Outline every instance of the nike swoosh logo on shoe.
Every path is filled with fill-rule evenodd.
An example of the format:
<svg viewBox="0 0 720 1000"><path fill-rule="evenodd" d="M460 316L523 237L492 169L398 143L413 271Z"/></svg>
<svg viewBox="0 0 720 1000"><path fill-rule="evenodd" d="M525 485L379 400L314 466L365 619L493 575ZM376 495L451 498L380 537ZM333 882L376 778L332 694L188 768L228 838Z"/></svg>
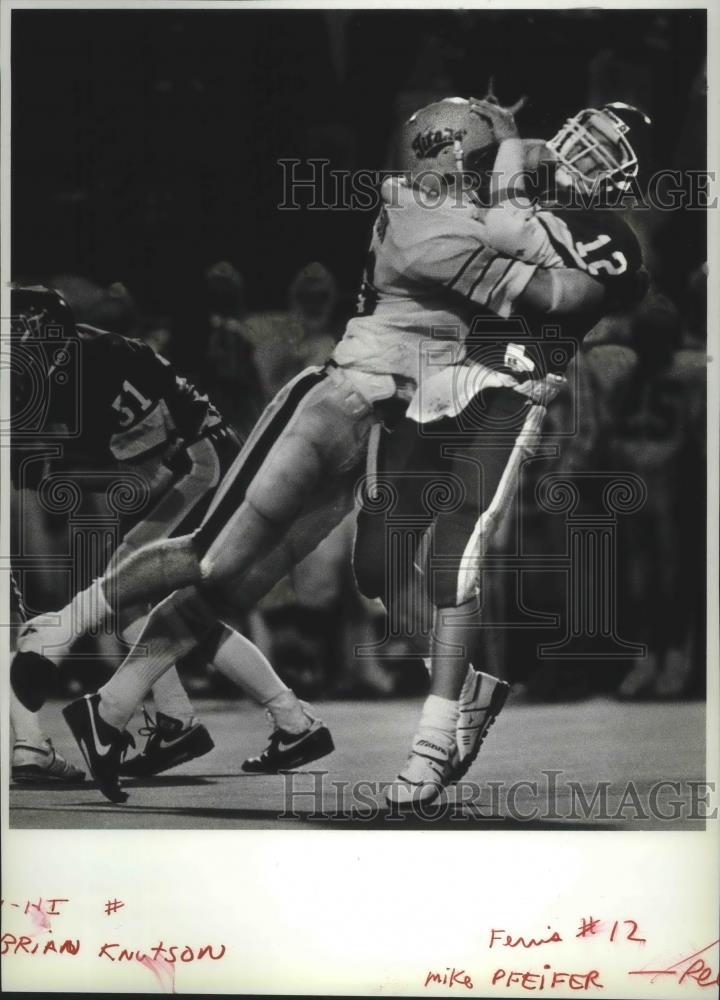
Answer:
<svg viewBox="0 0 720 1000"><path fill-rule="evenodd" d="M100 739L95 724L93 711L88 702L87 707L90 717L91 726L95 745L95 751L98 756L106 756L112 748L112 744L105 744Z"/></svg>
<svg viewBox="0 0 720 1000"><path fill-rule="evenodd" d="M310 734L311 730L309 729L296 736L291 742L279 741L279 747L284 750L291 750L300 744Z"/></svg>
<svg viewBox="0 0 720 1000"><path fill-rule="evenodd" d="M183 731L181 734L171 739L162 738L161 743L161 749L168 749L185 740L191 731L190 729Z"/></svg>

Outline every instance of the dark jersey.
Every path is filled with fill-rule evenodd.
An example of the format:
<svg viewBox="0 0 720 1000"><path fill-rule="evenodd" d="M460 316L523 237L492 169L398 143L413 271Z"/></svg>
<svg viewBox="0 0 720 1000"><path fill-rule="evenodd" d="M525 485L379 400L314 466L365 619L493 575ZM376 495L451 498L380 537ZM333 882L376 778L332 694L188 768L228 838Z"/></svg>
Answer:
<svg viewBox="0 0 720 1000"><path fill-rule="evenodd" d="M551 265L583 270L605 286L606 294L602 314L636 305L646 291L640 246L634 233L619 213L605 210L552 210L539 211L535 217L543 226L555 258ZM497 367L501 358L501 367L517 376L538 377L551 372L562 374L577 352L580 343L601 317L601 314L560 318L515 310L515 315L503 321L488 315L478 316L467 339L468 354L475 360Z"/></svg>
<svg viewBox="0 0 720 1000"><path fill-rule="evenodd" d="M160 462L179 445L187 445L223 422L214 406L188 382L176 374L168 362L143 343L79 324L78 331L80 347L76 368L62 392L53 391L45 426L52 427L54 440L63 443L63 464L78 467L105 468L116 463L145 463L155 455ZM67 438L62 436L63 425L68 427Z"/></svg>
<svg viewBox="0 0 720 1000"><path fill-rule="evenodd" d="M540 212L537 217L546 229L554 247L567 267L580 267L605 285L610 297L611 305L617 307L634 304L638 288L637 275L642 266L642 253L637 238L631 228L618 212L606 210L563 210L555 209L552 213Z"/></svg>

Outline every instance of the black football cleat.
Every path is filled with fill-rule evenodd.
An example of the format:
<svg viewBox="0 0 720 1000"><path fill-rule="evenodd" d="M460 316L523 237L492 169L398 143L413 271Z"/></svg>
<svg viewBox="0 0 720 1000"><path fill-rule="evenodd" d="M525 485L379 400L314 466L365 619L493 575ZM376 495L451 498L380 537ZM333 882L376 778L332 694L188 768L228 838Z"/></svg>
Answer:
<svg viewBox="0 0 720 1000"><path fill-rule="evenodd" d="M330 731L320 720L314 720L309 729L300 734L292 734L277 728L272 733L268 747L258 757L248 758L242 765L242 770L247 773L268 774L275 774L308 764L333 752L335 748Z"/></svg>
<svg viewBox="0 0 720 1000"><path fill-rule="evenodd" d="M11 663L10 676L12 689L18 699L25 708L32 712L37 712L44 704L49 694L57 688L58 669L51 660L39 653L29 651L15 653Z"/></svg>
<svg viewBox="0 0 720 1000"><path fill-rule="evenodd" d="M124 776L145 777L159 774L188 761L204 755L213 749L215 744L206 727L199 723L184 728L182 722L158 711L154 719L145 711L146 726L139 730L139 735L148 737L145 747L140 753L122 763L118 772Z"/></svg>
<svg viewBox="0 0 720 1000"><path fill-rule="evenodd" d="M135 742L131 734L124 730L119 730L105 722L99 714L98 709L100 698L99 694L92 694L72 702L63 709L63 715L80 748L89 770L103 795L114 803L124 803L129 796L122 790L118 778L123 758L129 746L135 746Z"/></svg>

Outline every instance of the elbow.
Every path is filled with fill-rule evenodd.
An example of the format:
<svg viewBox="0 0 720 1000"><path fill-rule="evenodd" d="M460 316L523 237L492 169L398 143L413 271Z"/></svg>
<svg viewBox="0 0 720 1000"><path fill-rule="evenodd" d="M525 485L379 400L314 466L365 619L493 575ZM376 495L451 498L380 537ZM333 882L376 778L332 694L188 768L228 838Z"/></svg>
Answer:
<svg viewBox="0 0 720 1000"><path fill-rule="evenodd" d="M508 202L504 202L489 209L484 218L485 236L487 244L503 255L517 259L522 259L528 256L528 224L532 214L529 209L520 207Z"/></svg>
<svg viewBox="0 0 720 1000"><path fill-rule="evenodd" d="M545 308L540 310L549 314L560 315L577 315L590 314L602 307L605 299L605 290L602 284L584 272L564 269L551 270L544 272L549 278L543 304Z"/></svg>

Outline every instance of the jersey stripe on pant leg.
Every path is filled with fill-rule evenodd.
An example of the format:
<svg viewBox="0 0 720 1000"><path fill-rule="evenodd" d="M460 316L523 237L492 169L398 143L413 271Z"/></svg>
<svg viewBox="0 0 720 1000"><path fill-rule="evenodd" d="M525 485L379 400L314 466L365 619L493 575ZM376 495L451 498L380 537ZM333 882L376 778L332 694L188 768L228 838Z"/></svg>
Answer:
<svg viewBox="0 0 720 1000"><path fill-rule="evenodd" d="M462 554L458 571L456 600L457 606L464 604L476 594L481 571L481 561L489 543L500 523L507 513L518 489L520 470L524 461L536 452L540 438L540 432L546 413L546 407L536 404L528 406L528 411L491 501L480 516Z"/></svg>
<svg viewBox="0 0 720 1000"><path fill-rule="evenodd" d="M204 556L210 546L245 499L247 489L282 432L288 425L301 403L312 389L321 383L327 376L324 370L315 368L306 371L297 376L266 409L242 450L228 472L205 519L195 536L196 549L200 557Z"/></svg>

